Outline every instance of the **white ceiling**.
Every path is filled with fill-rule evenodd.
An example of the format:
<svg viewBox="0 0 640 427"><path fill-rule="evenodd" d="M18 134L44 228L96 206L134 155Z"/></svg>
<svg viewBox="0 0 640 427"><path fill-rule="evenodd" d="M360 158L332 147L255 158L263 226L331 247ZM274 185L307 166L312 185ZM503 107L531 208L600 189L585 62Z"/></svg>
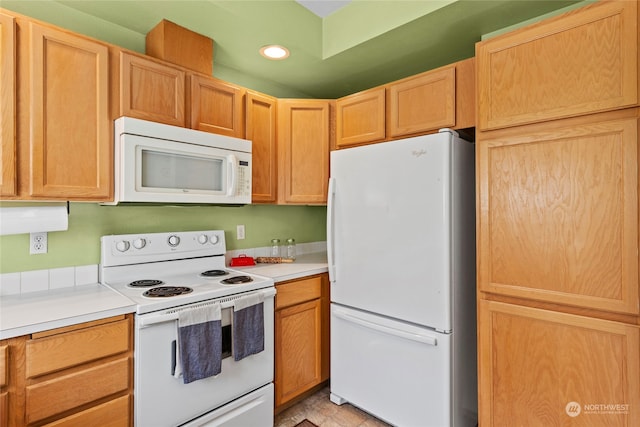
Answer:
<svg viewBox="0 0 640 427"><path fill-rule="evenodd" d="M296 0L296 2L303 6L318 16L323 18L333 13L339 9L345 6L351 2L351 0Z"/></svg>

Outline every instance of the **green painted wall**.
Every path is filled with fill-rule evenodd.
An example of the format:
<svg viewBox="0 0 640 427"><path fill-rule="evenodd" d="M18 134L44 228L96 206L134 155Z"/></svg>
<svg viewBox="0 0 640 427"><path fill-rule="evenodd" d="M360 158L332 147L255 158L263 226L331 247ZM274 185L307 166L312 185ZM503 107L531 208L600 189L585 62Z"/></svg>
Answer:
<svg viewBox="0 0 640 427"><path fill-rule="evenodd" d="M58 2L48 1L0 0L0 7L21 14L58 26L65 29L140 53L145 53L145 31L136 32L77 10ZM272 81L241 73L234 69L216 64L214 59L213 75L217 78L279 98L310 98L310 95L278 84ZM104 2L104 8L117 8L117 3ZM180 2L174 2L173 7L180 8Z"/></svg>
<svg viewBox="0 0 640 427"><path fill-rule="evenodd" d="M105 206L89 203L70 203L69 231L48 233L48 254L29 255L29 238L28 234L0 236L0 273L5 273L81 265L98 264L100 255L100 236L110 234L217 229L225 230L227 250L266 246L272 238L295 238L297 242L302 243L325 240L326 207L296 206L249 205L241 207L201 206L158 206L146 205ZM144 34L134 32L69 8L58 2L7 1L0 2L1 7L113 44L138 52L144 52L145 47ZM239 73L232 69L214 66L214 76L277 97L307 98L307 95L276 84ZM246 239L236 241L236 227L239 223L245 225ZM4 202L3 207L17 206L21 204Z"/></svg>
<svg viewBox="0 0 640 427"><path fill-rule="evenodd" d="M48 254L29 255L29 234L0 236L0 273L5 273L81 265L98 264L100 257L100 239L101 235L173 231L190 231L214 229L224 230L228 250L267 246L272 238L285 239L292 236L299 244L326 240L326 206L296 206L248 205L239 207L211 206L169 206L143 205L103 206L91 203L70 203L69 230L48 233ZM246 239L236 240L236 227L239 223L245 225ZM3 203L3 207L17 206L19 204Z"/></svg>

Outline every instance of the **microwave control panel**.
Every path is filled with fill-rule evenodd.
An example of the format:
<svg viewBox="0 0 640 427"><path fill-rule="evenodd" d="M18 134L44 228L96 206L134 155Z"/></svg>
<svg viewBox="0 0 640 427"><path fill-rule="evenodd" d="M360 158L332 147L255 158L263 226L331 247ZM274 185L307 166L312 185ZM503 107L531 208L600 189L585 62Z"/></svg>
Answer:
<svg viewBox="0 0 640 427"><path fill-rule="evenodd" d="M237 196L251 196L251 170L250 166L249 161L243 160L238 161L238 177L236 193Z"/></svg>

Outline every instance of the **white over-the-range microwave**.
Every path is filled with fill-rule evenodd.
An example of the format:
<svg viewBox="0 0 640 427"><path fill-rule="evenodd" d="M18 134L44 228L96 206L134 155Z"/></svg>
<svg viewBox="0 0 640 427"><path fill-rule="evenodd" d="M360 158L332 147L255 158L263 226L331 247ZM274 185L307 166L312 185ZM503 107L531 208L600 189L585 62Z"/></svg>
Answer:
<svg viewBox="0 0 640 427"><path fill-rule="evenodd" d="M114 182L114 201L106 204L116 204L124 202L142 203L246 204L251 203L252 141L127 117L121 117L115 121Z"/></svg>

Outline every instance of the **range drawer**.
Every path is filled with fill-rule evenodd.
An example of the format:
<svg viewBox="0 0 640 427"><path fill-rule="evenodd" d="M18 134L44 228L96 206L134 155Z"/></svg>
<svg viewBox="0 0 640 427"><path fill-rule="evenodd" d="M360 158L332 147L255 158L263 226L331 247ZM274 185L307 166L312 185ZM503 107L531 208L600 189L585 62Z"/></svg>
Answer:
<svg viewBox="0 0 640 427"><path fill-rule="evenodd" d="M288 282L284 282L280 284L276 284L277 293L275 306L275 310L314 299L320 298L321 294L321 276L315 276L305 279Z"/></svg>
<svg viewBox="0 0 640 427"><path fill-rule="evenodd" d="M26 378L33 378L45 374L68 368L109 356L129 351L130 332L128 319L122 320L82 329L27 341L26 346Z"/></svg>

